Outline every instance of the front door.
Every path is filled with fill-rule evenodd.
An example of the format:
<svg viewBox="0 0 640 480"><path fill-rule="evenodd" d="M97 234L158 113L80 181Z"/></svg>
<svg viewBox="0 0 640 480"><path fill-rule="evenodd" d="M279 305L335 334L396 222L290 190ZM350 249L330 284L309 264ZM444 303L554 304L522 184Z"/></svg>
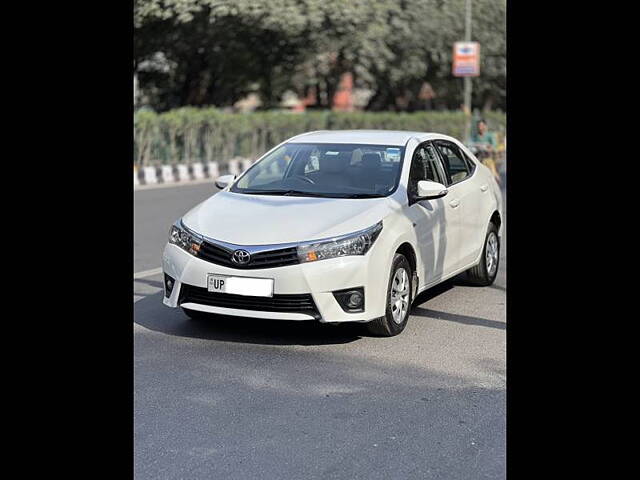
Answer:
<svg viewBox="0 0 640 480"><path fill-rule="evenodd" d="M442 198L431 200L412 201L413 196L417 195L417 182L421 180L428 180L446 184L443 170L439 167L437 155L431 142L425 142L417 147L413 155L408 184L408 192L409 204L407 208L407 214L414 226L423 266L423 270L417 272L421 279L421 285L433 283L452 272L456 265L458 257L455 246L451 244L452 240L457 237L451 230L459 223L457 210L448 203L448 195Z"/></svg>

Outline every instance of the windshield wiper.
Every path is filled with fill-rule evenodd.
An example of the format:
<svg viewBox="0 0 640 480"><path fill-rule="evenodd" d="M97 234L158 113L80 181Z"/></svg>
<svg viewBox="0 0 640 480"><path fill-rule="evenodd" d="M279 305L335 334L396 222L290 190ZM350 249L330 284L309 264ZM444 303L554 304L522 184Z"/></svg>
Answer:
<svg viewBox="0 0 640 480"><path fill-rule="evenodd" d="M282 195L286 194L289 190L243 190L245 191L241 191L238 193L250 194L271 195Z"/></svg>
<svg viewBox="0 0 640 480"><path fill-rule="evenodd" d="M385 195L376 193L355 193L351 194L348 194L340 198L380 198L385 197Z"/></svg>
<svg viewBox="0 0 640 480"><path fill-rule="evenodd" d="M331 193L313 192L290 189L286 190L282 189L283 190L254 190L242 191L238 193L262 195L271 195L294 196L323 197L321 198L378 198L383 197L386 195L375 193L354 193L350 194L338 193Z"/></svg>
<svg viewBox="0 0 640 480"><path fill-rule="evenodd" d="M297 196L326 197L326 194L304 191L290 189L288 190L259 190L243 191L239 193L251 194L274 195L293 196Z"/></svg>

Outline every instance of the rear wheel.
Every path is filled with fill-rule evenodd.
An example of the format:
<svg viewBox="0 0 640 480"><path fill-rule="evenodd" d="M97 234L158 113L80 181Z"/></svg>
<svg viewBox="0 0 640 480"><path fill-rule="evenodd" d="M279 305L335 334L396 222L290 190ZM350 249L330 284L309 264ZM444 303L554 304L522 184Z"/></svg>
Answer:
<svg viewBox="0 0 640 480"><path fill-rule="evenodd" d="M489 286L494 282L497 275L499 260L499 251L500 247L499 243L498 230L494 223L490 223L485 240L482 258L478 264L467 271L467 276L470 282L476 285L483 286Z"/></svg>
<svg viewBox="0 0 640 480"><path fill-rule="evenodd" d="M379 318L372 321L367 324L368 331L372 334L382 336L394 336L402 332L406 326L408 320L412 299L412 284L411 286L412 272L411 267L408 261L404 255L396 253L392 264L387 293L387 302L385 316Z"/></svg>

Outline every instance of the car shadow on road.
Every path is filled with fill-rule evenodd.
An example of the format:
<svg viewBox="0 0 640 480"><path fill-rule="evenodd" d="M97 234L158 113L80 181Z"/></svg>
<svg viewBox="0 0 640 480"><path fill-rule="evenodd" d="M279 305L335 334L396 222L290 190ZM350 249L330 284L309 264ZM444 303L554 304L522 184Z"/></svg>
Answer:
<svg viewBox="0 0 640 480"><path fill-rule="evenodd" d="M454 314L446 312L433 310L420 307L414 307L412 311L412 315L433 318L439 320L451 321L468 325L473 325L505 330L506 328L506 323L498 321L477 317L458 314Z"/></svg>
<svg viewBox="0 0 640 480"><path fill-rule="evenodd" d="M134 322L147 329L173 336L253 344L276 345L320 345L349 343L359 339L364 335L364 329L358 324L328 325L313 321L268 320L217 315L212 315L210 320L192 320L179 309L171 309L162 304L163 291L146 296L134 303Z"/></svg>
<svg viewBox="0 0 640 480"><path fill-rule="evenodd" d="M455 322L463 324L481 326L505 330L506 328L506 323L498 321L477 317L446 312L425 308L422 305L432 299L450 290L456 286L473 286L466 278L463 273L453 278L433 287L418 295L416 298L411 311L411 315ZM488 287L506 291L506 288L495 284ZM477 287L481 289L487 287Z"/></svg>
<svg viewBox="0 0 640 480"><path fill-rule="evenodd" d="M134 322L146 329L174 336L252 344L277 345L321 345L350 343L369 335L364 324L352 323L333 325L310 321L269 320L219 315L212 315L210 319L202 320L192 320L179 309L171 309L162 304L163 292L150 293L139 293L143 297L134 303ZM505 329L504 323L481 318L455 314L423 308L421 305L457 286L468 286L463 276L457 276L423 292L416 298L411 314L420 317L428 317L467 324L484 326L492 328ZM150 286L162 288L161 282L147 281Z"/></svg>

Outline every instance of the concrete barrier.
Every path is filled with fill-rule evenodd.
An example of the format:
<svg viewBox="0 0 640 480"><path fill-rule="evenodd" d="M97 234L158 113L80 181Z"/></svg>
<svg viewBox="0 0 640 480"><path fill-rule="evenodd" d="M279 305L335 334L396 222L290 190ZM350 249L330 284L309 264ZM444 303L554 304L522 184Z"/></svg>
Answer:
<svg viewBox="0 0 640 480"><path fill-rule="evenodd" d="M227 170L222 170L220 161L214 161L206 163L197 162L190 165L184 164L178 164L164 165L157 167L151 166L134 168L134 187L149 185L162 184L186 183L193 180L200 181L208 178L215 179L222 175L223 171L228 174L239 175L248 169L254 163L253 160L236 157L226 162Z"/></svg>
<svg viewBox="0 0 640 480"><path fill-rule="evenodd" d="M191 179L190 178L187 165L183 164L179 164L176 166L177 170L178 176L177 180L182 182L183 181L188 181Z"/></svg>
<svg viewBox="0 0 640 480"><path fill-rule="evenodd" d="M240 174L242 170L241 169L242 167L239 159L232 159L228 161L228 166L229 174L239 175Z"/></svg>
<svg viewBox="0 0 640 480"><path fill-rule="evenodd" d="M192 171L193 177L196 181L197 180L205 178L203 164L201 163L193 163L192 166Z"/></svg>
<svg viewBox="0 0 640 480"><path fill-rule="evenodd" d="M154 184L158 183L157 175L156 171L156 167L148 166L143 168L143 178L146 185Z"/></svg>
<svg viewBox="0 0 640 480"><path fill-rule="evenodd" d="M215 162L209 162L207 165L208 173L208 177L214 179L220 176L219 163L214 161Z"/></svg>
<svg viewBox="0 0 640 480"><path fill-rule="evenodd" d="M161 168L161 176L163 183L173 183L175 180L173 172L173 167L170 165L163 165Z"/></svg>
<svg viewBox="0 0 640 480"><path fill-rule="evenodd" d="M243 172L249 169L252 165L254 163L253 160L249 159L245 159L243 160L242 161L242 170Z"/></svg>

